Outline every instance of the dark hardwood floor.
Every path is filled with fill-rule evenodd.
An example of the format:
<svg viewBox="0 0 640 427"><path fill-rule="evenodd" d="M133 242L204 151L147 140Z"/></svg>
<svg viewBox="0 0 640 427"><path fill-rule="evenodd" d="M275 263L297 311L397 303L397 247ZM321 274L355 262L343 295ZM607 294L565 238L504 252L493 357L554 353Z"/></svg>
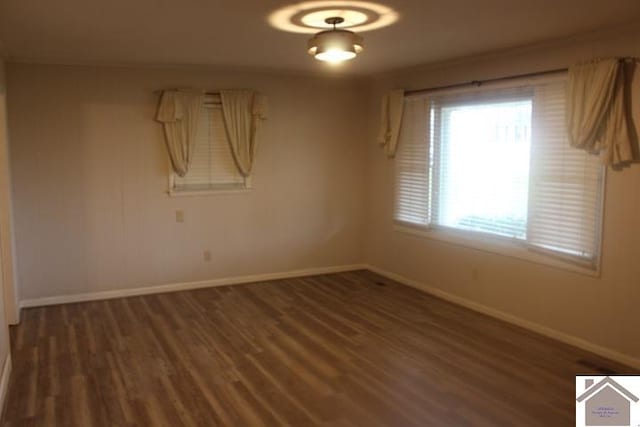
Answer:
<svg viewBox="0 0 640 427"><path fill-rule="evenodd" d="M396 426L574 426L575 374L604 371L629 371L615 363L459 307L365 271L234 286L24 310L22 324L11 329L13 368L3 426Z"/></svg>

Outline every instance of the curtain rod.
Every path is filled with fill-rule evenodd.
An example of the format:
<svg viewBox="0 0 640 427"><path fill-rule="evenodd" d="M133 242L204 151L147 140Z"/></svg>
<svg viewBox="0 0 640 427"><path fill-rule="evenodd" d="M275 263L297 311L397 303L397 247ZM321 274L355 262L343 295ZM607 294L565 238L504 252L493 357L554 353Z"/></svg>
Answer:
<svg viewBox="0 0 640 427"><path fill-rule="evenodd" d="M202 93L206 96L220 96L220 92L210 91L207 91ZM221 101L219 101L213 100L209 102L205 102L205 105L222 105ZM162 90L155 90L153 93L157 95L161 95L166 89ZM171 90L178 90L176 89L168 89Z"/></svg>
<svg viewBox="0 0 640 427"><path fill-rule="evenodd" d="M505 81L516 79L526 78L563 73L567 72L569 68L557 68L559 69L554 69L536 72L500 77L482 80L475 80L468 82L457 83L453 84L405 91L405 96L424 94L436 91L473 86L479 87L484 84ZM634 62L638 61L639 57L620 57L618 61L625 62Z"/></svg>
<svg viewBox="0 0 640 427"><path fill-rule="evenodd" d="M204 92L204 95L215 96L219 96L220 94L220 92L216 91L210 92L212 91L210 91ZM156 90L152 93L160 95L161 94L166 90L179 90L177 89L164 89L160 90Z"/></svg>
<svg viewBox="0 0 640 427"><path fill-rule="evenodd" d="M485 84L490 83L505 81L516 79L535 77L539 76L563 73L568 71L568 68L558 68L560 69L555 69L529 73L507 76L500 77L482 80L475 80L467 82L458 83L447 85L405 91L405 96L409 96L430 93L436 91L473 86L479 87Z"/></svg>

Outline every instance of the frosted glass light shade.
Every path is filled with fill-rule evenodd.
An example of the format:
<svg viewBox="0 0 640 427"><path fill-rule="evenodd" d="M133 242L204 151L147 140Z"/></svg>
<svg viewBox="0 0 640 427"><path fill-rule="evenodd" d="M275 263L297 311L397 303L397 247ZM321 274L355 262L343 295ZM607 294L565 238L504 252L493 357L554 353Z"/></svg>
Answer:
<svg viewBox="0 0 640 427"><path fill-rule="evenodd" d="M355 56L363 50L363 42L361 37L350 31L333 29L335 30L324 31L317 34L308 41L308 53L313 56L318 60L336 63L355 58Z"/></svg>

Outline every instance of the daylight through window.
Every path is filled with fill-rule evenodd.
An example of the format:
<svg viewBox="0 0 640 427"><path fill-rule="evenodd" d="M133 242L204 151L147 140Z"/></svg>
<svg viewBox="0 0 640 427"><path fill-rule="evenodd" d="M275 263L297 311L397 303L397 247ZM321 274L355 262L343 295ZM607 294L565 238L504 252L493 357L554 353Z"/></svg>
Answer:
<svg viewBox="0 0 640 427"><path fill-rule="evenodd" d="M598 256L602 206L603 168L596 157L570 147L566 136L564 115L565 83L562 79L498 89L478 89L407 98L396 160L396 189L395 218L397 222L414 227L452 229L468 232L495 235L594 265Z"/></svg>

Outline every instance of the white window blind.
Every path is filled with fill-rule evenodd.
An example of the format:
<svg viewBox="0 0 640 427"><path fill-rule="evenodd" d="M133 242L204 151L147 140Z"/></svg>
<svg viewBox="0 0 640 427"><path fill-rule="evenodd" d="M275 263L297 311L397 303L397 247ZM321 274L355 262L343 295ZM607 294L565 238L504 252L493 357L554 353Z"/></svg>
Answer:
<svg viewBox="0 0 640 427"><path fill-rule="evenodd" d="M565 121L565 83L557 83L540 86L536 89L533 114L534 131L533 136L531 168L536 172L531 177L530 197L531 205L529 214L528 241L535 246L572 255L591 261L596 261L600 244L601 213L604 170L598 157L581 150L570 147L567 137Z"/></svg>
<svg viewBox="0 0 640 427"><path fill-rule="evenodd" d="M576 258L585 263L593 264L597 258L600 244L603 168L596 157L570 147L566 136L564 110L566 86L564 80L532 82L515 82L514 86L498 89L477 89L406 99L396 163L396 191L395 220L401 223L421 227L442 227L502 236L529 246Z"/></svg>
<svg viewBox="0 0 640 427"><path fill-rule="evenodd" d="M229 145L224 125L221 105L212 103L211 99L205 97L205 104L201 111L193 157L188 173L183 177L173 176L173 191L203 191L221 189L245 188L245 179L237 170Z"/></svg>
<svg viewBox="0 0 640 427"><path fill-rule="evenodd" d="M397 188L395 199L395 216L398 221L418 226L427 226L429 222L429 148L430 113L428 100L424 98L407 98L405 102L399 144L399 149L396 154L395 163L395 169Z"/></svg>

